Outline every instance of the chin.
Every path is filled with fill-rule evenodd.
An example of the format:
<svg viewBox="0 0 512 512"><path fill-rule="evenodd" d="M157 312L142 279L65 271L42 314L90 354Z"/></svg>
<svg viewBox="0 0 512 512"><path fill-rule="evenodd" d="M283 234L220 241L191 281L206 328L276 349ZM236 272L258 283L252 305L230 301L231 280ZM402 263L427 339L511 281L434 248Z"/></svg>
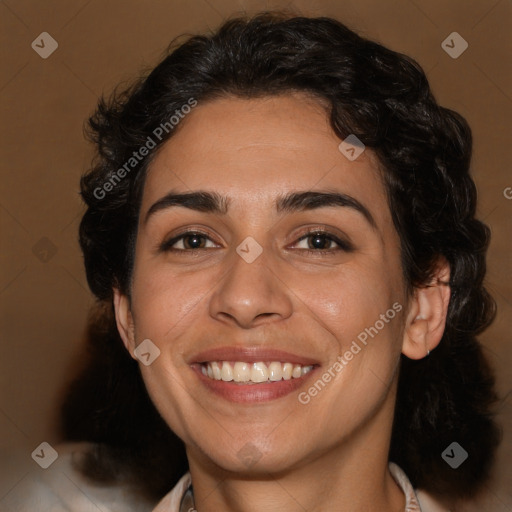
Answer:
<svg viewBox="0 0 512 512"><path fill-rule="evenodd" d="M292 446L285 446L284 442L279 443L269 446L268 439L262 439L260 445L254 438L248 437L246 441L232 442L223 449L217 444L213 450L207 447L201 447L201 450L206 457L217 466L228 472L247 475L260 476L268 476L269 474L285 472L293 466L300 464L301 457L297 450L297 446L302 444L294 441ZM233 453L234 446L240 446L240 448Z"/></svg>

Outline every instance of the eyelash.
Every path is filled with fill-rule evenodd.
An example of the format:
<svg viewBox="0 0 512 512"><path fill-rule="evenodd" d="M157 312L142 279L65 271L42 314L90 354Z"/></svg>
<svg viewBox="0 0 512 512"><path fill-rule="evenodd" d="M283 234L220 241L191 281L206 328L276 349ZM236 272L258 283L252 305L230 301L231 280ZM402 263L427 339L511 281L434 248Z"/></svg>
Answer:
<svg viewBox="0 0 512 512"><path fill-rule="evenodd" d="M350 242L339 238L330 232L320 228L310 228L298 239L296 243L300 242L312 236L317 235L325 237L329 241L336 243L339 247L328 249L299 249L306 254L326 256L334 255L340 251L347 252L351 252L355 249Z"/></svg>
<svg viewBox="0 0 512 512"><path fill-rule="evenodd" d="M187 249L177 249L172 247L175 243L187 237L192 235L201 236L205 238L211 239L208 234L199 230L191 230L182 233L161 244L160 249L161 252L189 253L196 253L209 248Z"/></svg>
<svg viewBox="0 0 512 512"><path fill-rule="evenodd" d="M317 235L326 237L328 241L335 242L338 246L337 248L325 249L298 249L306 254L317 256L330 256L340 251L351 252L354 250L353 246L347 241L342 240L333 234L323 229L316 228L312 228L307 230L304 234L300 236L295 243L296 244L312 236ZM212 241L208 234L199 230L192 230L181 233L169 240L162 243L160 247L160 252L189 253L198 253L202 251L210 249L211 248L182 249L178 249L171 247L175 244L188 236L200 236L208 239Z"/></svg>

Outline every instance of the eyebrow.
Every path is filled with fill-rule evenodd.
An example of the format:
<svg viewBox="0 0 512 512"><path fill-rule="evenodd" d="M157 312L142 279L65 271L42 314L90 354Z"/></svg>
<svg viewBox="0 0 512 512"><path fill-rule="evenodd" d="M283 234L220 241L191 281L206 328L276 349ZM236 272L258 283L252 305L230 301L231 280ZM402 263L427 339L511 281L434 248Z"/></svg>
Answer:
<svg viewBox="0 0 512 512"><path fill-rule="evenodd" d="M298 191L279 196L276 200L275 207L278 213L284 212L291 213L301 211L312 210L327 207L347 207L361 214L374 229L377 227L375 220L368 209L359 201L351 196L340 192L306 191ZM214 192L198 191L187 193L176 193L171 191L153 204L149 209L145 217L144 223L148 222L149 218L159 211L173 207L182 207L201 212L218 214L222 215L227 214L231 200Z"/></svg>
<svg viewBox="0 0 512 512"><path fill-rule="evenodd" d="M276 206L277 212L289 212L311 210L326 207L348 207L363 215L363 216L374 229L377 227L375 220L368 209L359 201L353 197L344 193L334 192L310 191L294 192L279 197L276 202Z"/></svg>

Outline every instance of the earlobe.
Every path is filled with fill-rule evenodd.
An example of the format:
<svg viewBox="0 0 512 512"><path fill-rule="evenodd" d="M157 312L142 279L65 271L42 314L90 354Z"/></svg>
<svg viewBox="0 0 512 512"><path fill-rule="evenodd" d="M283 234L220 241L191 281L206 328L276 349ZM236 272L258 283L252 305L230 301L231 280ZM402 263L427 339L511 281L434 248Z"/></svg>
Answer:
<svg viewBox="0 0 512 512"><path fill-rule="evenodd" d="M126 348L132 355L135 348L134 325L129 300L127 296L122 294L118 289L114 288L113 291L113 298L116 321L118 331Z"/></svg>
<svg viewBox="0 0 512 512"><path fill-rule="evenodd" d="M440 342L444 333L451 291L449 285L450 270L449 264L443 259L436 268L436 272L430 284L415 289L414 296L410 304L403 337L402 353L411 359L420 359L428 355Z"/></svg>

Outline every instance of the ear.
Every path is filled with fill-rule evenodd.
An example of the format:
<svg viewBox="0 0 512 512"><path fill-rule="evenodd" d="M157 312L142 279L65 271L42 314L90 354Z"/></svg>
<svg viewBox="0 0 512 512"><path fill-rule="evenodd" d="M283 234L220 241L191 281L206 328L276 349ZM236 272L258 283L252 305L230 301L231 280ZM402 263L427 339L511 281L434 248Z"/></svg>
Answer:
<svg viewBox="0 0 512 512"><path fill-rule="evenodd" d="M117 328L124 344L129 353L134 357L133 352L135 348L134 322L130 306L130 302L127 296L122 294L118 289L114 288L113 291L113 298Z"/></svg>
<svg viewBox="0 0 512 512"><path fill-rule="evenodd" d="M444 258L439 261L434 275L430 284L415 289L414 296L410 303L405 326L402 353L411 359L420 359L428 355L440 342L444 332L451 291L449 286L450 270L448 262Z"/></svg>

